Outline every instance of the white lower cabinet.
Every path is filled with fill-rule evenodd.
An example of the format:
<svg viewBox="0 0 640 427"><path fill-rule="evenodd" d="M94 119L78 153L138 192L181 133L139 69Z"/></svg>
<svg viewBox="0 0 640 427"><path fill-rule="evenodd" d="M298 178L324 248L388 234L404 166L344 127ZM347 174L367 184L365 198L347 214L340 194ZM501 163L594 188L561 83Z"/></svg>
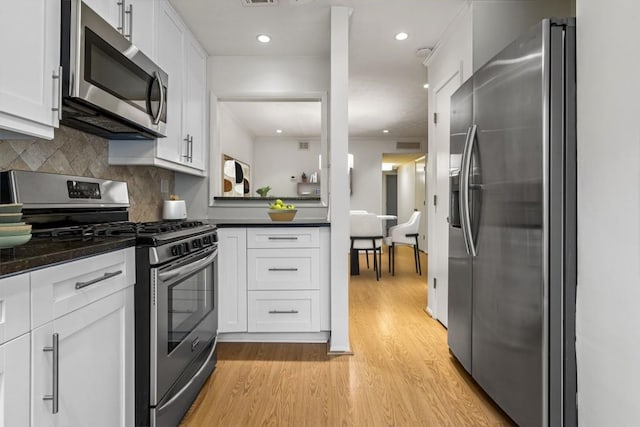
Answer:
<svg viewBox="0 0 640 427"><path fill-rule="evenodd" d="M32 412L31 425L35 427L50 426L131 426L134 422L134 382L133 287L128 287L54 320L32 331L32 385L31 402ZM53 409L57 402L57 414ZM57 391L54 386L57 381Z"/></svg>
<svg viewBox="0 0 640 427"><path fill-rule="evenodd" d="M330 330L329 265L329 229L316 227L279 227L227 228L218 228L219 242L219 260L218 275L220 310L219 315L219 329L221 341L261 341L318 342L320 332Z"/></svg>
<svg viewBox="0 0 640 427"><path fill-rule="evenodd" d="M30 376L30 369L29 365L30 355L30 334L27 333L0 346L0 425L5 426L29 426Z"/></svg>

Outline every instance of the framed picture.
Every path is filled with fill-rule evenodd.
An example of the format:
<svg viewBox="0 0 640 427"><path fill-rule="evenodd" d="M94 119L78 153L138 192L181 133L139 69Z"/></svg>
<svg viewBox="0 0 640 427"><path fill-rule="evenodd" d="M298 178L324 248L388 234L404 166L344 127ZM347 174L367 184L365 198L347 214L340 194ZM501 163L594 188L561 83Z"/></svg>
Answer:
<svg viewBox="0 0 640 427"><path fill-rule="evenodd" d="M230 197L243 197L251 195L251 190L250 181L251 183L250 169L249 165L223 153L223 180L223 196Z"/></svg>

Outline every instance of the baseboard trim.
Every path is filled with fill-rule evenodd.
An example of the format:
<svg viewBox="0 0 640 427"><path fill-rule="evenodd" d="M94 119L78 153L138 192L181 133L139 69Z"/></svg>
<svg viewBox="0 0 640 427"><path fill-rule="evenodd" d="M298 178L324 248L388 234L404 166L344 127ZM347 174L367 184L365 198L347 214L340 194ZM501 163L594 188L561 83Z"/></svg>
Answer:
<svg viewBox="0 0 640 427"><path fill-rule="evenodd" d="M219 333L218 338L218 342L241 342L245 343L252 342L283 343L327 343L329 340L329 332L323 331L322 332L300 333Z"/></svg>
<svg viewBox="0 0 640 427"><path fill-rule="evenodd" d="M435 317L431 309L427 306L424 310L430 317L435 319Z"/></svg>

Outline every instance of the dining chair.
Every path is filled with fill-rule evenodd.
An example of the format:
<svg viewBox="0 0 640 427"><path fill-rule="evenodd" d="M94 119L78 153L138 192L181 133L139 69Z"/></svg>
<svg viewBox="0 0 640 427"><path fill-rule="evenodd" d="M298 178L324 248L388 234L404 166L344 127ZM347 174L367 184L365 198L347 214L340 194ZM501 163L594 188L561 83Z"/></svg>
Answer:
<svg viewBox="0 0 640 427"><path fill-rule="evenodd" d="M373 258L374 270L376 274L376 280L379 280L381 276L381 258L383 237L381 220L374 214L354 214L350 215L350 228L351 250L352 254L363 250L368 251L373 250ZM357 259L357 257L352 257L352 259ZM367 257L367 265L368 263L368 255Z"/></svg>
<svg viewBox="0 0 640 427"><path fill-rule="evenodd" d="M390 228L388 237L385 239L386 243L389 247L389 271L395 276L395 245L413 245L415 267L418 274L421 275L421 264L420 259L418 238L419 234L419 223L421 212L419 211L414 211L407 222L394 226Z"/></svg>

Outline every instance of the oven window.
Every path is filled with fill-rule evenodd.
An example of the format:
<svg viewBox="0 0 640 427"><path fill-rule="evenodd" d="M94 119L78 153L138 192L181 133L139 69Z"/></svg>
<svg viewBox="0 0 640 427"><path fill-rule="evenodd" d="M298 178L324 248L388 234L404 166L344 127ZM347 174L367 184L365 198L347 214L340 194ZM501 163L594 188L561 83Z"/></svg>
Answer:
<svg viewBox="0 0 640 427"><path fill-rule="evenodd" d="M186 277L172 285L168 289L168 347L167 352L170 353L185 339L214 307L213 270L210 266L196 273Z"/></svg>

